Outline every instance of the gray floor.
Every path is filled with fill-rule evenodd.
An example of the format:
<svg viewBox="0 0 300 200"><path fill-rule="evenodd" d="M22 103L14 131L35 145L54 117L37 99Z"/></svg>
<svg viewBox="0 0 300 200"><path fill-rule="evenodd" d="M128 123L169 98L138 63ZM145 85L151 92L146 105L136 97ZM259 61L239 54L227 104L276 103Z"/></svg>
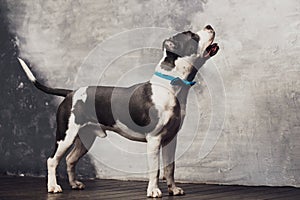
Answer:
<svg viewBox="0 0 300 200"><path fill-rule="evenodd" d="M48 194L46 190L46 179L44 178L21 177L5 176L0 176L0 200L14 199L44 199L48 200L69 199L131 199L129 200L145 199L147 182L138 181L129 181L107 180L85 180L86 189L81 191L75 191L70 189L66 180L59 180L64 190L62 194ZM177 184L186 190L186 195L182 196L169 196L167 192L166 183L160 183L160 186L164 194L162 199L190 199L188 200L197 199L226 199L230 200L237 199L247 199L256 200L265 199L288 200L288 199L295 200L300 199L300 189L289 187L257 187L235 186L224 186L200 184Z"/></svg>

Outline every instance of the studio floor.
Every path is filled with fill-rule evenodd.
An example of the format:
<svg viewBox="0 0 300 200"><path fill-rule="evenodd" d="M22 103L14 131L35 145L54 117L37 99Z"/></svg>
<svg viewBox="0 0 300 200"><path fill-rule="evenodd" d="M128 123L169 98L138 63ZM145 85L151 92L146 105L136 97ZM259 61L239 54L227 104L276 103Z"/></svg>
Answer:
<svg viewBox="0 0 300 200"><path fill-rule="evenodd" d="M66 180L58 180L64 190L63 193L57 194L48 194L46 190L46 178L4 176L0 176L0 200L33 200L44 199L49 200L72 199L113 199L132 200L145 199L147 182L139 181L100 180L85 180L86 188L87 189L79 191L71 190ZM230 200L239 199L259 200L264 199L289 200L295 200L300 199L300 188L286 187L258 187L236 186L225 186L201 184L177 184L185 190L186 194L183 196L169 196L167 190L166 184L161 181L160 186L163 193L163 199L182 199L191 200L195 199L199 200L204 199L219 199Z"/></svg>

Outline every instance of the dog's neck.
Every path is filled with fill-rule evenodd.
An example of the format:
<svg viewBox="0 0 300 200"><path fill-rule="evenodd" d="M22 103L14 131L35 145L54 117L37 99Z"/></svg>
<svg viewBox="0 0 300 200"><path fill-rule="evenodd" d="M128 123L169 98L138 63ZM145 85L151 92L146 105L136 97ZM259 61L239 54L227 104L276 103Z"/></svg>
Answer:
<svg viewBox="0 0 300 200"><path fill-rule="evenodd" d="M156 67L155 72L166 76L167 77L172 77L177 78L177 77L182 81L178 81L178 85L171 80L162 76L160 77L155 75L151 78L150 82L157 84L159 84L172 90L177 93L178 90L182 90L182 88L188 89L193 85L192 82L201 66L205 63L206 59L197 57L196 55L192 55L188 57L174 57L165 51L163 57Z"/></svg>

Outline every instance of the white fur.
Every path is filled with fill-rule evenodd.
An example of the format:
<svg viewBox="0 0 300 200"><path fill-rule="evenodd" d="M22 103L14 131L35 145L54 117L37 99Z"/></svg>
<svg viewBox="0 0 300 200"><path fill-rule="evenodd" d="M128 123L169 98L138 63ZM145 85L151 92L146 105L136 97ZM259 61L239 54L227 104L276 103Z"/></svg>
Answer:
<svg viewBox="0 0 300 200"><path fill-rule="evenodd" d="M59 161L57 159L53 158L48 158L47 162L48 174L48 182L47 186L48 188L48 192L50 192L57 193L62 192L62 188L57 184L56 175L56 168L58 164Z"/></svg>
<svg viewBox="0 0 300 200"><path fill-rule="evenodd" d="M114 125L113 129L108 129L110 130L118 133L124 137L129 139L131 140L140 141L144 141L145 139L145 135L134 131L129 128L128 127L126 124L124 124L118 120L116 120L116 124ZM132 120L133 125L137 126L139 125L135 124Z"/></svg>
<svg viewBox="0 0 300 200"><path fill-rule="evenodd" d="M205 27L202 31L201 29L198 33L197 31L198 36L199 34L200 40L198 44L198 54L202 57L204 54L207 47L213 42L215 34L212 30L207 30Z"/></svg>
<svg viewBox="0 0 300 200"><path fill-rule="evenodd" d="M187 79L188 76L192 70L193 66L194 68L193 64L196 58L196 55L191 55L193 56L178 58L175 62L175 67L172 71L176 74L176 76L181 78L182 79Z"/></svg>
<svg viewBox="0 0 300 200"><path fill-rule="evenodd" d="M72 111L74 107L78 100L79 102L80 100L84 102L82 103L85 103L87 98L87 88L89 87L83 87L79 88L74 94L73 96L72 107Z"/></svg>
<svg viewBox="0 0 300 200"><path fill-rule="evenodd" d="M24 61L20 58L18 58L19 61L22 67L30 81L35 82L36 80L35 76L34 76L29 68Z"/></svg>
<svg viewBox="0 0 300 200"><path fill-rule="evenodd" d="M166 87L156 83L152 83L152 94L151 99L152 97L152 102L154 103L155 107L158 111L160 121L160 125L162 126L166 125L173 114L173 109L176 105L176 101L175 92L173 88L168 87L170 84Z"/></svg>

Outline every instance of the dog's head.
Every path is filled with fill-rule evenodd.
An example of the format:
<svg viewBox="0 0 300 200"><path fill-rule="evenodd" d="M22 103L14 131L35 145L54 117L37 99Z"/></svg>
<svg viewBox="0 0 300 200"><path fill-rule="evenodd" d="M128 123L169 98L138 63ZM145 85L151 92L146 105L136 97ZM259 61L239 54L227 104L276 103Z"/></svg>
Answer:
<svg viewBox="0 0 300 200"><path fill-rule="evenodd" d="M182 32L177 34L170 38L165 40L163 43L163 50L166 52L165 59L162 64L166 70L172 70L175 66L175 61L179 58L183 58L194 57L193 62L199 62L199 60L205 62L209 58L215 55L219 49L218 45L213 42L215 36L215 32L211 26L207 24L203 29L196 33L189 31ZM200 67L202 66L197 66Z"/></svg>

